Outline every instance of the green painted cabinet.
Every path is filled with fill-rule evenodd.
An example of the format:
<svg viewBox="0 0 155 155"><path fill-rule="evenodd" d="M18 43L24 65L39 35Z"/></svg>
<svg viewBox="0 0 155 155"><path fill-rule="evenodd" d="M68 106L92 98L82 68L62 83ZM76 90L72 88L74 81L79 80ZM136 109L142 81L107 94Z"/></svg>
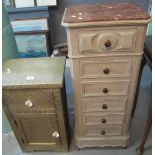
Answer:
<svg viewBox="0 0 155 155"><path fill-rule="evenodd" d="M11 126L19 144L23 152L40 151L68 151L68 134L69 128L67 107L65 91L64 75L65 63L65 57L59 57L51 58L47 58L11 59L6 61L3 65L3 107Z"/></svg>

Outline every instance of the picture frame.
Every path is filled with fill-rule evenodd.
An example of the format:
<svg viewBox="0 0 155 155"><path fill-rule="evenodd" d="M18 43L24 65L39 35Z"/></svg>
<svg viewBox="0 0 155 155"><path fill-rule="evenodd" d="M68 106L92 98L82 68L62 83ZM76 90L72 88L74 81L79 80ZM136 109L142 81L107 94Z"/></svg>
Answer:
<svg viewBox="0 0 155 155"><path fill-rule="evenodd" d="M11 22L15 36L16 41L19 53L19 56L23 58L28 57L45 57L49 55L49 41L48 43L49 34L48 19L46 18L41 18L39 19L28 19L16 20Z"/></svg>
<svg viewBox="0 0 155 155"><path fill-rule="evenodd" d="M48 55L48 47L47 42L48 38L46 34L41 33L38 33L34 34L16 34L15 37L19 53L19 55L21 58L36 57L47 57Z"/></svg>
<svg viewBox="0 0 155 155"><path fill-rule="evenodd" d="M52 7L57 6L57 0L25 0L27 1L23 0L12 0L13 7L16 8L20 8L31 7L35 7L48 6Z"/></svg>

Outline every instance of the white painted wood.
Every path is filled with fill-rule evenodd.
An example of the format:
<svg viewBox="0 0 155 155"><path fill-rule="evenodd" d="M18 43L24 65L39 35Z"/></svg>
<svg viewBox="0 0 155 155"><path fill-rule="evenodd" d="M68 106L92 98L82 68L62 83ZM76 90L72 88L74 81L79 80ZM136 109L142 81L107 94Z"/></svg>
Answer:
<svg viewBox="0 0 155 155"><path fill-rule="evenodd" d="M121 28L116 29L112 29L104 28L104 29L97 30L99 29L83 30L79 31L78 35L79 41L79 52L82 53L88 52L86 53L93 52L103 52L108 51L106 52L117 51L134 50L135 48L135 41L137 37L137 30L136 28L130 29L119 29ZM111 45L110 47L106 47L105 44L108 39L111 43Z"/></svg>
<svg viewBox="0 0 155 155"><path fill-rule="evenodd" d="M102 136L94 137L95 136L87 137L80 137L76 136L76 144L77 144L79 148L90 147L116 147L116 146L118 147L119 146L124 147L128 146L129 142L129 135L122 136L122 135L120 136L108 136L100 137Z"/></svg>
<svg viewBox="0 0 155 155"><path fill-rule="evenodd" d="M67 23L62 22L62 25L67 28L67 35L69 52L69 56L71 64L71 74L74 92L75 118L75 138L76 144L79 148L96 146L100 147L113 146L111 147L119 146L126 147L129 143L129 130L132 110L137 83L140 65L147 25L152 19L147 20L132 20L100 22ZM107 49L104 45L107 40L111 40L111 47ZM109 68L110 70L108 75L103 74L103 68ZM105 117L107 123L103 124L100 122ZM108 88L108 93L103 93L103 88ZM107 109L102 108L103 104L107 104ZM102 130L105 130L105 135L101 135Z"/></svg>
<svg viewBox="0 0 155 155"><path fill-rule="evenodd" d="M110 124L112 125L114 124L118 124L122 125L124 116L124 113L106 113L102 114L102 113L95 114L91 113L92 114L87 114L83 115L83 124L87 126L92 125L101 125L106 126ZM103 118L105 122L101 122L103 121Z"/></svg>
<svg viewBox="0 0 155 155"><path fill-rule="evenodd" d="M121 135L122 126L116 125L112 125L110 126L86 126L85 129L85 136L93 136L97 137L97 136L101 137L108 136L112 136ZM105 133L105 135L102 135L102 131L106 132Z"/></svg>
<svg viewBox="0 0 155 155"><path fill-rule="evenodd" d="M120 95L127 95L128 93L128 91L129 81L125 80L126 81L93 81L85 83L81 83L82 87L82 91L81 89L82 95L83 97L90 96L104 96L117 95L115 96ZM104 89L108 89L108 93L104 93L103 90Z"/></svg>
<svg viewBox="0 0 155 155"><path fill-rule="evenodd" d="M130 77L131 67L131 61L129 60L112 60L108 59L104 60L102 59L100 60L95 60L97 61L89 60L85 61L81 60L80 63L81 78L98 78L121 77ZM109 70L109 73L104 73L104 70L107 69Z"/></svg>
<svg viewBox="0 0 155 155"><path fill-rule="evenodd" d="M102 112L100 113L104 114L104 112L117 112L115 111L125 112L126 102L127 98L125 97L121 97L119 96L118 98L114 98L108 97L110 98L100 97L91 97L87 98L89 97L83 99L82 102L82 109L83 113L87 113ZM107 109L102 109L104 103L107 107Z"/></svg>
<svg viewBox="0 0 155 155"><path fill-rule="evenodd" d="M112 55L110 56L119 55L129 54L132 55L142 53L143 49L143 40L146 29L146 25L144 26L130 26L126 25L128 26L112 26L106 27L102 26L98 27L85 28L67 29L67 36L69 48L69 57L80 57L84 56L87 57L92 56L90 57L99 56L107 56ZM92 43L90 45L90 40L89 43L84 43L84 48L86 48L88 49L82 52L80 48L81 43L80 42L80 38L81 34L85 34L85 30L87 32L91 32L91 30L94 34L95 32L99 35L100 33L103 34L103 32L106 33L113 31L115 32L120 31L118 32L123 32L132 31L130 32L135 34L134 36L133 34L122 40L123 39L118 39L121 40L117 43L116 41L116 45L118 46L113 46L116 48L108 48L104 49L96 48L95 47ZM131 47L131 44L132 44L132 47L132 48L127 49L125 48L121 49L121 46L127 46L128 44L129 42ZM103 40L103 46L105 42ZM109 39L108 36L107 39ZM132 43L131 43L131 39L132 41Z"/></svg>

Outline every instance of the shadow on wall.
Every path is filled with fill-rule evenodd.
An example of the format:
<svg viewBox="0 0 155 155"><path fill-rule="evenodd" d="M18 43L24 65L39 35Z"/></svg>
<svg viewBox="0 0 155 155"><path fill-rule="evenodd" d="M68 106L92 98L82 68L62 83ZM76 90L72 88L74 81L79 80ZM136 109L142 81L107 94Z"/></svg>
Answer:
<svg viewBox="0 0 155 155"><path fill-rule="evenodd" d="M52 31L54 43L55 44L67 42L67 40L65 28L64 29L61 25L61 21L64 13L65 8L69 6L80 4L87 3L114 3L127 2L131 2L136 4L143 8L147 11L149 3L149 1L147 0L139 1L141 0L83 0L58 0L58 8L49 8L50 15L51 19L50 18L51 27L50 27L53 32Z"/></svg>

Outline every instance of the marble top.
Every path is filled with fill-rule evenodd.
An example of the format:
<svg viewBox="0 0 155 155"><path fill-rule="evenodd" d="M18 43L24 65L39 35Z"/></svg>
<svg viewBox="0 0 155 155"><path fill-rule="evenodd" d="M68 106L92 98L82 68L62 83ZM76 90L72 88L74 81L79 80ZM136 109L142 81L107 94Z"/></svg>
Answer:
<svg viewBox="0 0 155 155"><path fill-rule="evenodd" d="M28 58L14 59L10 59L5 62L4 61L2 72L2 83L3 89L15 89L34 88L55 88L62 87L63 83L64 72L65 64L65 57L58 57L50 58L52 57L48 57L44 58Z"/></svg>
<svg viewBox="0 0 155 155"><path fill-rule="evenodd" d="M103 21L108 21L127 20L142 20L149 19L150 17L143 9L137 6L133 3L112 3L110 4L103 3L99 4L85 4L68 7L65 13L63 22L70 23L86 22Z"/></svg>

